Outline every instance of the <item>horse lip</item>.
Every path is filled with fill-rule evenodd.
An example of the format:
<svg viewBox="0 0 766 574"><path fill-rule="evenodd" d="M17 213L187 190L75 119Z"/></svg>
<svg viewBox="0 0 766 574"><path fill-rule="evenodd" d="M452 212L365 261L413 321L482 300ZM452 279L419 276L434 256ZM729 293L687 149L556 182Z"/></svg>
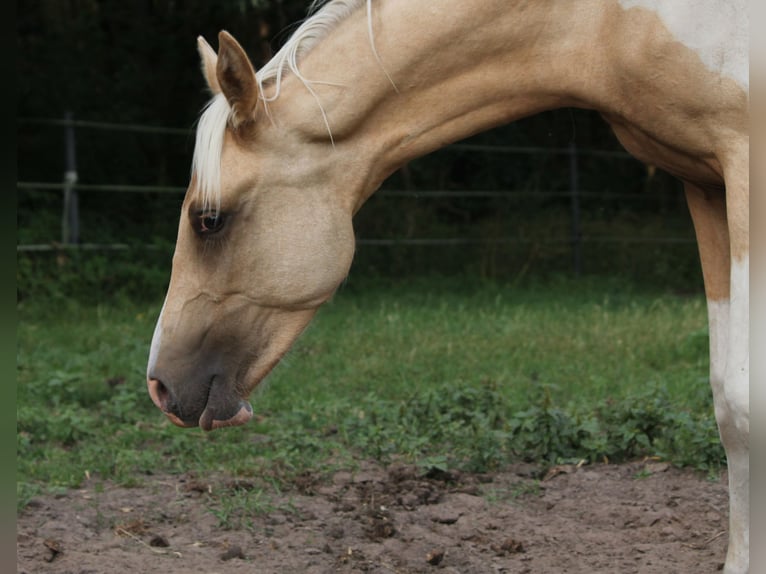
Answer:
<svg viewBox="0 0 766 574"><path fill-rule="evenodd" d="M199 419L199 427L206 431L233 426L239 426L248 422L253 417L253 410L251 405L248 401L240 400L240 408L234 416L226 420L221 420L215 419L207 407Z"/></svg>
<svg viewBox="0 0 766 574"><path fill-rule="evenodd" d="M199 417L197 425L206 431L232 426L239 426L249 421L253 414L252 406L248 401L238 395L231 389L226 384L220 377L214 375L210 380L207 399L204 410ZM236 408L236 412L232 413Z"/></svg>

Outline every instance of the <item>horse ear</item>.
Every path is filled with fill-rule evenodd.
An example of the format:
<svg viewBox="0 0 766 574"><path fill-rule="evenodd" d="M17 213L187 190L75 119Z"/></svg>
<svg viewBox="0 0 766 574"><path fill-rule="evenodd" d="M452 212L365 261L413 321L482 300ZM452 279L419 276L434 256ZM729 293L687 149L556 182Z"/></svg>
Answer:
<svg viewBox="0 0 766 574"><path fill-rule="evenodd" d="M214 95L221 92L221 88L216 75L216 66L218 57L213 49L203 37L199 36L197 39L197 44L198 50L201 60L202 71L210 90Z"/></svg>
<svg viewBox="0 0 766 574"><path fill-rule="evenodd" d="M235 129L239 125L253 120L258 99L258 87L254 69L244 50L236 40L227 31L220 31L219 36L219 47L216 68L217 81L224 95L232 108L231 122Z"/></svg>

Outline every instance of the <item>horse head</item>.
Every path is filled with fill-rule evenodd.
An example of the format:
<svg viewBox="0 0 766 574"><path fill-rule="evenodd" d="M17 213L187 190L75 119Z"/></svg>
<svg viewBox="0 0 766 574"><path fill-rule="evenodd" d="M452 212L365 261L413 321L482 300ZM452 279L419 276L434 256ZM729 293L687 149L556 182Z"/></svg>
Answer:
<svg viewBox="0 0 766 574"><path fill-rule="evenodd" d="M214 97L199 123L192 178L183 202L167 296L154 332L147 373L148 390L154 403L178 426L199 426L206 430L245 423L252 415L248 395L281 358L308 323L320 305L329 299L347 274L354 251L352 208L331 186L322 183L338 179L322 176L333 163L327 159L327 146L305 145L269 120L254 69L243 49L228 33L220 33L218 54L200 37L199 46L205 78Z"/></svg>

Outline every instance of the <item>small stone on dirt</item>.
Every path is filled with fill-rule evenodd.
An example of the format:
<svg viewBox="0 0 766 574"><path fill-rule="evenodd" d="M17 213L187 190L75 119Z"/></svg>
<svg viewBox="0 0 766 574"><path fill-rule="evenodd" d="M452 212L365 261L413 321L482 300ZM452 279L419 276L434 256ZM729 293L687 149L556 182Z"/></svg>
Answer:
<svg viewBox="0 0 766 574"><path fill-rule="evenodd" d="M240 546L236 545L232 545L229 549L222 553L219 557L222 561L226 561L237 558L242 559L246 558Z"/></svg>
<svg viewBox="0 0 766 574"><path fill-rule="evenodd" d="M430 564L435 566L441 563L445 553L443 549L435 549L428 553L426 557L426 561Z"/></svg>
<svg viewBox="0 0 766 574"><path fill-rule="evenodd" d="M460 511L456 509L446 506L435 506L430 511L430 517L433 522L450 525L456 523L460 517Z"/></svg>
<svg viewBox="0 0 766 574"><path fill-rule="evenodd" d="M374 540L393 537L396 533L396 529L391 514L388 510L382 509L368 511L368 524L367 533L368 537Z"/></svg>
<svg viewBox="0 0 766 574"><path fill-rule="evenodd" d="M149 540L149 545L153 547L170 547L168 540L164 537L160 535L155 535Z"/></svg>
<svg viewBox="0 0 766 574"><path fill-rule="evenodd" d="M510 554L522 553L525 552L522 542L515 540L512 538L508 538L498 545L495 544L491 545L491 549L499 556L504 556Z"/></svg>
<svg viewBox="0 0 766 574"><path fill-rule="evenodd" d="M45 558L45 562L51 562L57 558L59 554L63 551L61 543L57 541L50 539L46 539L43 543L46 548L48 549L49 553Z"/></svg>

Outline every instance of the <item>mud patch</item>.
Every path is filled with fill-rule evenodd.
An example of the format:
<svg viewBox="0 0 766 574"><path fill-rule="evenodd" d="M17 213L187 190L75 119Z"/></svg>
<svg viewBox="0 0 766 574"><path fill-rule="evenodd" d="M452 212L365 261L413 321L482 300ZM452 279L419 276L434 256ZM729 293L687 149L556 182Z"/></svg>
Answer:
<svg viewBox="0 0 766 574"><path fill-rule="evenodd" d="M221 492L253 492L256 481L228 476L151 476L141 488L127 488L93 481L80 490L35 499L17 518L17 573L91 574L135 572L192 573L282 573L321 574L335 572L406 573L548 573L716 573L723 563L727 536L727 494L725 480L713 482L696 473L665 466L650 467L642 463L569 467L548 475L524 464L490 475L429 472L401 464L387 468L368 462L355 471L339 471L326 480L310 475L302 476L290 492L269 492L267 503L250 498L246 516L229 506L230 516L211 511L212 495Z"/></svg>

